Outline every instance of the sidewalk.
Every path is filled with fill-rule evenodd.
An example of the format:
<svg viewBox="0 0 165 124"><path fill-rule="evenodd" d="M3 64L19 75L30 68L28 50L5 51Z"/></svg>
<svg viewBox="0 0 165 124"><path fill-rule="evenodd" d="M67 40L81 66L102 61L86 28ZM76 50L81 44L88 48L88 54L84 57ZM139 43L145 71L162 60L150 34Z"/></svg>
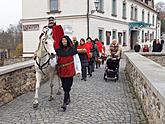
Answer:
<svg viewBox="0 0 165 124"><path fill-rule="evenodd" d="M32 103L34 92L27 93L19 97L10 103L0 108L0 124L146 124L146 121L144 115L136 98L131 92L127 81L124 73L125 61L126 60L122 59L120 65L120 69L119 80L116 82L111 81L105 82L103 79L104 66L102 65L100 69L95 70L95 72L91 78L88 78L86 82L81 80L76 77L74 80L74 82L71 93L71 104L67 108L66 112L61 112L60 106L61 106L63 99L63 95L55 96L55 98L52 102L48 102L49 90L48 84L44 84L41 88L40 93L41 98L40 103L38 110L34 110L32 107Z"/></svg>

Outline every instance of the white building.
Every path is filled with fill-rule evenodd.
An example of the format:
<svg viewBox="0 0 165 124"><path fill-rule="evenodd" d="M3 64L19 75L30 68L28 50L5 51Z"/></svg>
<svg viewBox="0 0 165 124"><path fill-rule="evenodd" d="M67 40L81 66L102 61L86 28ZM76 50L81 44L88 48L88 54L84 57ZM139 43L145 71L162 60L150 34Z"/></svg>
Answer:
<svg viewBox="0 0 165 124"><path fill-rule="evenodd" d="M122 46L124 50L128 50L133 48L134 44L138 41L143 45L147 41L150 43L155 37L159 38L159 34L160 30L157 25L157 13L154 9L154 0L22 0L22 8L23 38L23 56L25 57L32 56L34 51L37 47L38 41L38 37L42 30L43 26L47 25L47 18L50 16L55 16L57 24L61 24L63 26L65 34L71 36L75 36L79 39L84 37L86 39L88 35L93 38L98 38L105 43L104 45L108 46L113 38L117 39Z"/></svg>

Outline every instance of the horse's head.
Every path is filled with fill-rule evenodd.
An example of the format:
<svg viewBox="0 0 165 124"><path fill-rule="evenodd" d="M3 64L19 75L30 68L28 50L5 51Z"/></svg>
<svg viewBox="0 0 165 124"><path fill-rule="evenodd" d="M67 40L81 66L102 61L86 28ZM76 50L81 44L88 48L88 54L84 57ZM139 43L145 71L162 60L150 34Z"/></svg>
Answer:
<svg viewBox="0 0 165 124"><path fill-rule="evenodd" d="M52 59L54 57L56 53L54 47L54 41L51 35L50 36L48 35L44 35L46 36L41 39L42 40L42 44L45 50L50 56Z"/></svg>

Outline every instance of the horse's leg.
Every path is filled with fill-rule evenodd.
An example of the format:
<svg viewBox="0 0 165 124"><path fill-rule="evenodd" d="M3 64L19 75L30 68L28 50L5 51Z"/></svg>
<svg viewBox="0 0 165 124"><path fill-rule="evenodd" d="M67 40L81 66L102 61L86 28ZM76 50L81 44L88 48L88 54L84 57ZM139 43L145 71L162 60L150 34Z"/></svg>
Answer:
<svg viewBox="0 0 165 124"><path fill-rule="evenodd" d="M54 86L53 82L54 72L52 71L49 76L50 78L50 90L51 88L50 93L49 101L52 101L53 97L53 86Z"/></svg>
<svg viewBox="0 0 165 124"><path fill-rule="evenodd" d="M38 106L38 93L40 85L41 79L41 73L40 73L36 71L36 82L35 91L35 95L33 104L33 108L37 108Z"/></svg>

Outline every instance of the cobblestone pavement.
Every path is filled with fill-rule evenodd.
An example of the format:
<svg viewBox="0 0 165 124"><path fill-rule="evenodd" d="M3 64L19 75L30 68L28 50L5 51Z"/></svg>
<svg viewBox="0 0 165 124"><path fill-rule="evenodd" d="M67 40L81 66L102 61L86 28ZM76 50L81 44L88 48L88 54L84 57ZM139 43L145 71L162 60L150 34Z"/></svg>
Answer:
<svg viewBox="0 0 165 124"><path fill-rule="evenodd" d="M48 84L44 84L41 88L40 93L41 98L40 99L40 104L38 109L36 110L32 108L32 100L35 92L30 92L21 96L17 98L13 101L0 108L0 124L146 124L146 120L138 102L136 98L132 93L127 81L126 80L124 72L125 61L121 60L119 79L117 82L111 81L105 82L103 79L104 66L102 64L101 68L97 69L91 78L88 78L86 82L79 79L79 78L75 77L74 82L71 93L71 103L67 108L66 112L62 112L60 107L62 103L63 99L63 95L56 95L53 101L49 102L48 99L49 93Z"/></svg>

